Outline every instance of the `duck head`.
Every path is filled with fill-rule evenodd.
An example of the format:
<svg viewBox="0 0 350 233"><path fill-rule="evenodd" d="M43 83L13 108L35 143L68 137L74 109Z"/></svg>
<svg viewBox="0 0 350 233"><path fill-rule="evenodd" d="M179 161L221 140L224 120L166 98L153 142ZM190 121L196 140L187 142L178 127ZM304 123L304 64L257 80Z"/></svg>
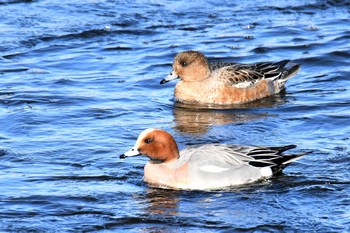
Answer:
<svg viewBox="0 0 350 233"><path fill-rule="evenodd" d="M211 72L209 66L208 60L202 53L195 51L187 51L178 53L174 59L173 65L173 69L167 77L163 79L160 83L163 84L172 80L179 78L183 81L188 82L200 81L209 77Z"/></svg>
<svg viewBox="0 0 350 233"><path fill-rule="evenodd" d="M131 149L120 156L121 159L128 157L143 155L149 157L152 161L165 162L169 162L179 157L179 152L178 147L172 135L167 132L163 130L150 128L145 130L141 132L135 144Z"/></svg>

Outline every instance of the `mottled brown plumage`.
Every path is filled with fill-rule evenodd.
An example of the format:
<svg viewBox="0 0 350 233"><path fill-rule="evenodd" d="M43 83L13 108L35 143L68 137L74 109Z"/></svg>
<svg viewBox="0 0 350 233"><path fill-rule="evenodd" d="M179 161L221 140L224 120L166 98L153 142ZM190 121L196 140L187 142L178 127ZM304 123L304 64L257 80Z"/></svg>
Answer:
<svg viewBox="0 0 350 233"><path fill-rule="evenodd" d="M239 104L249 102L275 94L285 88L285 82L299 71L300 66L297 64L292 64L287 67L289 60L285 60L273 63L269 62L264 62L253 64L223 63L209 63L207 59L202 53L195 51L185 51L176 55L173 64L173 70L166 78L161 81L162 84L177 78L181 79L176 86L174 92L176 100L183 103L214 104L220 105Z"/></svg>

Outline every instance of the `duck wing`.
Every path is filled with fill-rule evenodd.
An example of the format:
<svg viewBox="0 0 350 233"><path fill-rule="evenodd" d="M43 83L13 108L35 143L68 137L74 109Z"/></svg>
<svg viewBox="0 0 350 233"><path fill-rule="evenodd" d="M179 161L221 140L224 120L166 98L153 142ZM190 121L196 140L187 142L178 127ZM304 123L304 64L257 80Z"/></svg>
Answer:
<svg viewBox="0 0 350 233"><path fill-rule="evenodd" d="M238 63L222 62L212 62L214 63L209 63L210 70L213 71L214 71L221 68L225 67L238 65Z"/></svg>
<svg viewBox="0 0 350 233"><path fill-rule="evenodd" d="M216 171L231 169L248 165L253 167L260 168L267 167L271 168L273 174L280 172L288 165L308 153L292 154L287 155L282 153L297 146L295 145L290 145L278 147L267 147L251 146L233 145L211 144L188 148L182 151L182 155L186 155L188 162L194 164L199 168Z"/></svg>
<svg viewBox="0 0 350 233"><path fill-rule="evenodd" d="M264 62L252 64L245 64L223 63L218 64L214 67L219 67L221 64L221 67L213 71L218 72L218 78L227 85L236 86L234 87L243 88L248 87L263 79L269 79L272 81L279 79L287 80L287 79L295 74L299 70L300 66L296 64L290 67L285 67L290 60L284 60L279 62Z"/></svg>

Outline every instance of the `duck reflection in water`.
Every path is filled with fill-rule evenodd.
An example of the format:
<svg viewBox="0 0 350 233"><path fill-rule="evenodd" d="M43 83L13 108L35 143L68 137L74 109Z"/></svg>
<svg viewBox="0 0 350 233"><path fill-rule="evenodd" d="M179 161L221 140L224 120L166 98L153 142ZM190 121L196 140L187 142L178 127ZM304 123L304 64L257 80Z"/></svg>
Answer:
<svg viewBox="0 0 350 233"><path fill-rule="evenodd" d="M180 200L179 195L180 197L180 191L178 190L171 190L149 187L151 188L146 189L146 195L145 199L147 203L146 204L147 207L145 209L146 213L152 215L177 215L178 213L178 208L179 208L178 204Z"/></svg>
<svg viewBox="0 0 350 233"><path fill-rule="evenodd" d="M199 134L204 134L208 132L212 126L231 124L239 124L244 122L257 120L261 118L273 116L265 112L258 111L258 108L270 108L286 103L285 92L284 92L269 97L245 104L228 106L203 106L183 104L178 102L174 104L173 112L175 125L175 130L180 132L194 135Z"/></svg>

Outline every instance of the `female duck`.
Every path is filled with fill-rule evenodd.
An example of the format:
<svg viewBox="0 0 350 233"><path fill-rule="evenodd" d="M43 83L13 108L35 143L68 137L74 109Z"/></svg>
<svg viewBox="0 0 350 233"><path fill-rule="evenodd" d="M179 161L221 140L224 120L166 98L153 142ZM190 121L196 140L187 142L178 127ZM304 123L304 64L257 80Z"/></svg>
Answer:
<svg viewBox="0 0 350 233"><path fill-rule="evenodd" d="M297 64L292 64L287 67L288 60L284 60L276 63L264 62L253 64L221 63L209 63L207 59L202 53L195 51L186 51L177 54L174 60L172 72L159 83L163 84L174 79L181 78L175 87L174 94L177 101L185 103L207 105L225 105L240 104L249 102L279 93L285 86L286 81L297 73L301 66Z"/></svg>
<svg viewBox="0 0 350 233"><path fill-rule="evenodd" d="M250 183L264 178L268 178L281 171L290 163L302 157L305 153L289 155L281 154L286 150L297 147L295 145L291 145L280 147L263 147L232 145L210 144L191 147L183 150L179 152L178 147L174 139L168 132L158 129L145 129L139 136L133 148L120 156L122 158L140 155L147 156L151 160L145 165L144 172L144 180L153 185L159 187L175 189L194 189L199 190L214 189L218 189L230 186L239 185Z"/></svg>

